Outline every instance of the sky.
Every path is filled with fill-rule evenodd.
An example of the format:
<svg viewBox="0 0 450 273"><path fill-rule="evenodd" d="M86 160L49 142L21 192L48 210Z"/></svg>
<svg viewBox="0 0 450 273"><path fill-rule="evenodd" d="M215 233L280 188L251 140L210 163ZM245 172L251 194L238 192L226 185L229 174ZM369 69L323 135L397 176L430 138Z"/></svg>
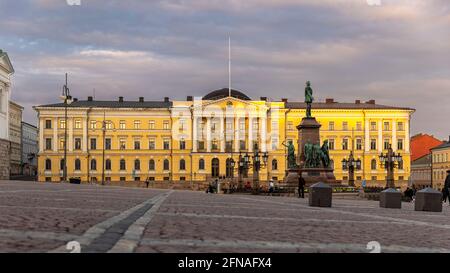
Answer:
<svg viewBox="0 0 450 273"><path fill-rule="evenodd" d="M228 87L228 37L231 37L232 67L232 87L256 99L263 96L276 100L283 98L302 101L305 82L310 79L317 101L333 98L339 102L353 102L357 99L364 101L374 99L380 104L415 108L411 123L412 133L427 133L446 140L450 133L450 1L446 0L196 0L119 0L81 0L80 5L67 5L78 0L0 0L0 48L7 52L15 69L12 87L12 99L25 107L23 120L36 124L36 113L31 106L58 102L64 82L64 73L69 73L69 85L72 96L83 99L93 95L100 100L116 100L118 96L124 96L126 100L137 100L141 95L147 100L162 100L166 95L173 100L185 100L187 95L202 96L213 90Z"/></svg>

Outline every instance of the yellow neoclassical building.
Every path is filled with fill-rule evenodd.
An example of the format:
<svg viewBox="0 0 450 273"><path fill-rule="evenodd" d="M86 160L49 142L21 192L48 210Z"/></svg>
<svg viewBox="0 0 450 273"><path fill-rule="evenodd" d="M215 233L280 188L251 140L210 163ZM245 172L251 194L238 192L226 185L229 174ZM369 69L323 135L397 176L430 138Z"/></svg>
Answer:
<svg viewBox="0 0 450 273"><path fill-rule="evenodd" d="M252 153L256 143L260 152L268 155L267 162L259 172L260 181L265 181L269 179L282 180L285 175L287 150L284 145L290 141L297 143L297 126L305 115L305 103L285 100L275 101L262 97L258 100L253 100L240 91L225 88L211 92L203 97L188 96L185 101L172 101L167 97L161 101L148 101L142 98L132 101L120 97L113 101L98 101L89 96L87 100L76 100L67 107L67 121L65 117L65 109L63 103L35 106L39 120L39 181L59 181L63 178L64 154L64 140L67 135L67 177L79 177L83 181L108 181L171 181L175 183L182 181L196 182L207 181L213 177L237 177L237 168L231 167L231 157L237 163L240 154ZM385 185L386 171L380 167L378 156L392 144L394 151L403 155L403 163L395 173L396 183L404 183L409 179L410 171L409 129L411 115L415 110L404 107L377 105L373 99L366 102L357 100L352 103L340 103L328 98L325 102L313 103L312 114L321 125L321 141L328 139L336 178L346 183L348 172L342 168L342 161L352 150L355 158L362 160L362 167L355 172L356 185L365 179L368 185ZM252 177L253 171L249 168L247 176Z"/></svg>

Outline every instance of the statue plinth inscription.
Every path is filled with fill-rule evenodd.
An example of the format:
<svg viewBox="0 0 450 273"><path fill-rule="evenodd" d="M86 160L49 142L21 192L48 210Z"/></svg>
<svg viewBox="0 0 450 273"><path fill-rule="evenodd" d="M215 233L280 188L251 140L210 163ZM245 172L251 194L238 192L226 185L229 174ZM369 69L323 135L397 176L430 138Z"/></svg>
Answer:
<svg viewBox="0 0 450 273"><path fill-rule="evenodd" d="M330 159L328 149L328 142L326 139L321 146L320 141L320 128L321 126L311 114L312 104L314 99L312 95L313 91L308 80L305 90L306 115L297 127L298 131L298 152L295 165L292 162L293 150L291 145L288 157L289 164L286 172L286 176L284 181L286 186L294 189L298 187L300 174L305 181L306 186L319 182L322 182L330 184L336 184L336 180L333 171L333 169L330 165Z"/></svg>

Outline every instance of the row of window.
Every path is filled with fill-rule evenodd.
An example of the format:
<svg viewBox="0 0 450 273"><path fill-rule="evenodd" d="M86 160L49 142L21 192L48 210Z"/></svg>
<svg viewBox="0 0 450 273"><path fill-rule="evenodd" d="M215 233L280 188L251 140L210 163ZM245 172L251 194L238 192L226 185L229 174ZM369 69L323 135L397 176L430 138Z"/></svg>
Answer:
<svg viewBox="0 0 450 273"><path fill-rule="evenodd" d="M433 179L436 180L444 180L446 177L446 171L442 170L443 171L433 171Z"/></svg>
<svg viewBox="0 0 450 273"><path fill-rule="evenodd" d="M74 164L74 171L81 171L81 159L75 159ZM155 160L151 159L148 162L148 167L149 171L154 171L156 168L156 164ZM122 158L119 162L119 170L123 171L126 170L126 160ZM52 170L52 159L46 159L45 164L45 170ZM97 170L97 159L91 159L90 164L90 170ZM198 164L198 170L205 170L205 159L199 159ZM112 170L112 161L109 159L105 159L105 170ZM141 170L141 161L138 159L134 159L134 170ZM170 164L168 159L163 160L163 170L167 172L170 168ZM186 170L186 162L183 158L179 162L179 170ZM276 159L272 159L272 170L278 170L278 163ZM62 158L60 161L60 170L64 170L65 161Z"/></svg>
<svg viewBox="0 0 450 273"><path fill-rule="evenodd" d="M448 162L449 158L448 159L448 155L447 153L443 153L441 154L433 154L433 163L443 163Z"/></svg>
<svg viewBox="0 0 450 273"><path fill-rule="evenodd" d="M90 129L100 129L104 127L106 129L116 129L114 122L109 120L105 121L101 121L91 120L90 123ZM74 129L82 129L82 119L74 119ZM140 120L133 120L133 129L142 129ZM59 129L66 129L66 119L59 119ZM149 120L147 129L156 129L156 122L153 120ZM118 129L127 129L127 124L125 120L119 121L119 125ZM52 129L52 120L45 120L45 129ZM170 128L170 122L166 120L163 121L163 125L162 129L166 130ZM180 123L181 128L185 128L185 121Z"/></svg>
<svg viewBox="0 0 450 273"><path fill-rule="evenodd" d="M391 129L391 123L389 122L383 122L383 130L386 131L390 131ZM337 130L335 128L335 122L331 120L328 124L328 130L331 131ZM372 131L376 131L378 130L376 121L372 121L374 122L370 122L370 130ZM343 131L349 131L349 125L347 121L343 121L342 123L342 127L341 127ZM402 122L397 122L397 131L404 131L404 123ZM288 130L295 130L295 127L292 121L289 121L287 125ZM362 122L356 122L356 126L355 130L360 131L362 130Z"/></svg>
<svg viewBox="0 0 450 273"><path fill-rule="evenodd" d="M82 150L82 138L74 138L74 150ZM52 150L53 141L52 138L45 138L45 150ZM123 150L127 149L127 141L124 137L119 140L119 150ZM105 138L105 150L112 150L112 138ZM90 141L89 146L90 150L97 150L97 139L93 138ZM163 150L170 150L170 139L163 139ZM148 150L156 150L156 140L150 140L148 146ZM134 150L141 150L141 140L134 140ZM185 140L179 140L179 149L183 150L186 149L186 144ZM59 149L65 149L65 139L61 138L59 141Z"/></svg>

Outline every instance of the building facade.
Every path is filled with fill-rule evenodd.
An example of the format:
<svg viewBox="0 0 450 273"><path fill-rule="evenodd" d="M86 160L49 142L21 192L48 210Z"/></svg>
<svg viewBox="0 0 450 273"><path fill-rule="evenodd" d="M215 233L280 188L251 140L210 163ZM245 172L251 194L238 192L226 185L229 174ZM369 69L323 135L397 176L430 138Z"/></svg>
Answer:
<svg viewBox="0 0 450 273"><path fill-rule="evenodd" d="M425 187L429 187L431 186L432 176L431 178L432 172L431 173L432 165L432 158L431 153L429 153L411 162L411 180L412 184L416 189L420 189Z"/></svg>
<svg viewBox="0 0 450 273"><path fill-rule="evenodd" d="M9 129L9 102L11 94L11 77L14 72L14 69L8 56L6 52L0 50L0 158L3 160L0 160L0 179L9 179L10 171L10 152Z"/></svg>
<svg viewBox="0 0 450 273"><path fill-rule="evenodd" d="M22 115L23 107L14 102L10 101L9 104L9 128L10 150L10 176L22 175Z"/></svg>
<svg viewBox="0 0 450 273"><path fill-rule="evenodd" d="M431 148L432 166L431 170L432 174L432 182L433 188L438 189L442 189L444 185L445 179L447 174L446 171L450 169L450 136L449 141L442 144L432 149Z"/></svg>
<svg viewBox="0 0 450 273"><path fill-rule="evenodd" d="M21 143L22 145L22 160L21 158L22 166L22 174L28 176L33 176L37 175L37 166L38 144L38 131L37 127L26 122L22 122L22 131L21 135L22 139Z"/></svg>
<svg viewBox="0 0 450 273"><path fill-rule="evenodd" d="M185 101L170 101L168 97L163 101L124 101L122 97L115 101L95 101L90 97L85 101L76 101L68 106L68 117L66 122L63 103L35 106L39 120L39 136L38 181L60 181L62 177L65 131L67 125L67 159L68 177L79 177L84 181L100 181L104 173L105 181L141 181L146 179L158 181L207 181L214 177L237 177L237 170L232 167L231 158L237 163L240 154L253 153L255 145L260 152L269 154L267 162L259 172L260 180L265 182L269 179L282 180L285 175L287 150L284 145L291 141L297 144L298 134L296 127L305 115L306 104L287 100L271 101L264 97L254 101L238 90L221 89L212 92L203 97L194 98L189 95ZM380 168L379 154L386 151L390 143L395 151L403 155L404 163L394 176L397 183L407 183L410 174L409 125L413 109L378 105L372 100L367 102L339 103L327 98L327 102L313 103L313 115L321 125L321 141L328 139L336 177L346 182L348 175L342 168L342 161L353 151L356 159L361 159L363 167L355 172L356 185L365 179L368 185L385 185L386 170ZM252 168L245 174L252 178Z"/></svg>

